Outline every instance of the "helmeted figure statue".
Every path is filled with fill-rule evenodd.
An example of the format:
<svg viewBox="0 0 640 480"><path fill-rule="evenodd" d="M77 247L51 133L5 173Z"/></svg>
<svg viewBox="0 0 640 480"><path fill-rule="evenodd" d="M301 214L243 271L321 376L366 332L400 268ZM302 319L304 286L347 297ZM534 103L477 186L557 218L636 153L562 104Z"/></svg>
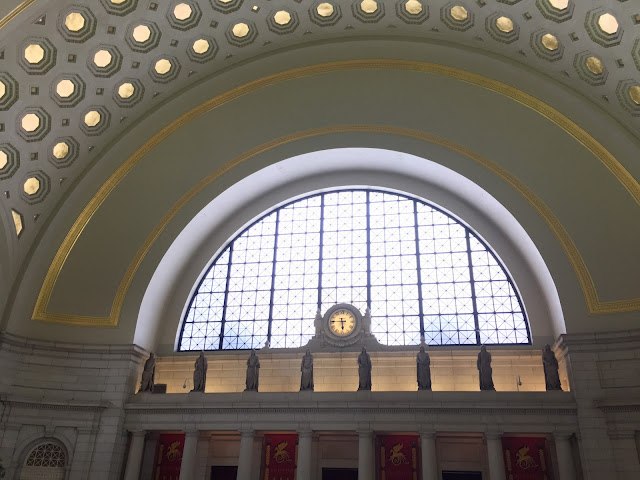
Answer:
<svg viewBox="0 0 640 480"><path fill-rule="evenodd" d="M558 369L559 367L557 359L549 344L547 344L543 351L542 356L545 378L546 390L562 390L561 383L559 376Z"/></svg>
<svg viewBox="0 0 640 480"><path fill-rule="evenodd" d="M481 351L478 355L477 360L477 368L479 372L479 376L480 390L495 390L494 384L492 378L491 355L487 350L485 345L481 346Z"/></svg>
<svg viewBox="0 0 640 480"><path fill-rule="evenodd" d="M416 358L417 366L417 376L418 390L431 390L430 358L429 354L425 351L425 347L421 346Z"/></svg>
<svg viewBox="0 0 640 480"><path fill-rule="evenodd" d="M247 361L246 382L246 387L245 391L258 391L259 374L260 364L259 360L255 353L255 350L252 350L250 356Z"/></svg>
<svg viewBox="0 0 640 480"><path fill-rule="evenodd" d="M300 391L310 390L313 391L314 389L313 372L313 357L311 354L308 348L302 360L301 367L301 378Z"/></svg>
<svg viewBox="0 0 640 480"><path fill-rule="evenodd" d="M149 357L145 363L142 375L141 383L140 392L153 392L156 362L156 357L152 351Z"/></svg>
<svg viewBox="0 0 640 480"><path fill-rule="evenodd" d="M205 392L206 377L208 366L208 362L203 352L201 352L199 357L196 360L194 365L193 384L193 392Z"/></svg>
<svg viewBox="0 0 640 480"><path fill-rule="evenodd" d="M371 374L372 366L369 354L367 352L365 347L363 346L362 351L357 360L358 366L359 381L359 385L358 390L371 390L372 385L371 378Z"/></svg>

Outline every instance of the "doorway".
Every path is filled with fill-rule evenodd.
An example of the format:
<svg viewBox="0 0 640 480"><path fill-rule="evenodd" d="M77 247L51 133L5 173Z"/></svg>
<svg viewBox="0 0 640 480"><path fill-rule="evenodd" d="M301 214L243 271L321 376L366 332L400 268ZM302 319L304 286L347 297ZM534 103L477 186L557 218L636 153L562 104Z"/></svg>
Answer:
<svg viewBox="0 0 640 480"><path fill-rule="evenodd" d="M237 466L211 466L211 480L236 480L237 472Z"/></svg>
<svg viewBox="0 0 640 480"><path fill-rule="evenodd" d="M322 480L358 480L358 468L322 468Z"/></svg>
<svg viewBox="0 0 640 480"><path fill-rule="evenodd" d="M442 471L442 480L482 480L482 472L450 471Z"/></svg>

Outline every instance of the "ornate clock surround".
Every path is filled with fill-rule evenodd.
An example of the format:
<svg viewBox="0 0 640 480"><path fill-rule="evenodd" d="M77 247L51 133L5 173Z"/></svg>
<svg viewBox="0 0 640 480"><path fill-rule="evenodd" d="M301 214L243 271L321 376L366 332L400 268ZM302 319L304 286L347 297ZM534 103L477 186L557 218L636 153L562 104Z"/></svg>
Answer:
<svg viewBox="0 0 640 480"><path fill-rule="evenodd" d="M344 303L340 303L328 308L323 316L319 310L316 317L316 337L320 339L323 345L327 344L335 347L342 348L351 346L361 341L370 336L370 314L367 308L364 316L357 308L350 304ZM340 310L347 310L352 313L355 318L355 325L352 331L344 336L340 336L331 331L330 324L330 320L333 314Z"/></svg>

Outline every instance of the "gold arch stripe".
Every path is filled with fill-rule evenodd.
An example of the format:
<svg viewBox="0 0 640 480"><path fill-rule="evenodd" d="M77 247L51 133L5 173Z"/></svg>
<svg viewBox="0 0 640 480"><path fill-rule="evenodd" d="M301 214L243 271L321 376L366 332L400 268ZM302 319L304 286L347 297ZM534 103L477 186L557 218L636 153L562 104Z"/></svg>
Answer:
<svg viewBox="0 0 640 480"><path fill-rule="evenodd" d="M71 315L47 312L47 308L58 277L72 249L95 212L124 177L151 150L175 131L209 111L251 92L280 82L327 72L367 69L385 69L408 70L450 77L499 93L537 112L564 130L597 157L621 183L640 206L640 186L627 170L595 139L564 115L534 97L511 86L486 77L451 67L430 63L399 60L355 60L326 63L296 68L257 79L228 91L205 102L179 117L155 134L121 165L102 186L77 218L54 257L39 293L32 318L38 320L90 326L116 326L127 291L139 266L159 235L184 205L207 185L237 165L260 153L295 140L333 133L346 132L387 133L409 137L440 145L463 155L492 171L527 199L548 224L559 240L576 272L590 313L597 314L640 310L640 298L616 301L601 302L587 267L572 239L550 209L523 183L499 165L452 141L415 130L389 126L370 126L364 125L331 127L292 134L257 147L232 160L201 181L182 197L163 218L137 252L120 283L108 317Z"/></svg>
<svg viewBox="0 0 640 480"><path fill-rule="evenodd" d="M7 25L7 24L33 3L37 0L25 0L17 6L10 12L4 17L0 21L0 29Z"/></svg>

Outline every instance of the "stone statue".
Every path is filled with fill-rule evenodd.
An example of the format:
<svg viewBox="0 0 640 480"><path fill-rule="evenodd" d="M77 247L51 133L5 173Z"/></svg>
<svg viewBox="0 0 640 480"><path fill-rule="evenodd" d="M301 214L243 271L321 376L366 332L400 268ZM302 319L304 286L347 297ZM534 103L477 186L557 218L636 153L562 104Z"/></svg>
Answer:
<svg viewBox="0 0 640 480"><path fill-rule="evenodd" d="M260 364L259 360L255 353L255 350L252 350L250 356L247 361L246 382L246 387L245 391L258 391L259 374Z"/></svg>
<svg viewBox="0 0 640 480"><path fill-rule="evenodd" d="M313 372L313 357L311 354L308 348L302 360L301 367L301 380L300 391L310 390L313 391L314 389Z"/></svg>
<svg viewBox="0 0 640 480"><path fill-rule="evenodd" d="M562 390L561 384L558 371L559 366L556 357L549 344L547 344L543 350L542 357L545 377L546 389L547 391L552 390Z"/></svg>
<svg viewBox="0 0 640 480"><path fill-rule="evenodd" d="M142 375L141 383L140 392L153 392L156 362L156 357L152 351L149 357L145 363Z"/></svg>
<svg viewBox="0 0 640 480"><path fill-rule="evenodd" d="M430 356L425 350L425 346L420 346L420 350L418 354L416 359L417 363L417 376L418 390L431 390L430 360Z"/></svg>
<svg viewBox="0 0 640 480"><path fill-rule="evenodd" d="M203 352L201 352L199 357L196 360L194 366L195 368L193 376L193 388L192 392L205 392L206 377L208 366L208 362Z"/></svg>
<svg viewBox="0 0 640 480"><path fill-rule="evenodd" d="M477 360L477 368L479 372L479 376L480 390L495 390L494 384L492 378L491 355L487 350L485 345L481 346L481 351L478 355Z"/></svg>
<svg viewBox="0 0 640 480"><path fill-rule="evenodd" d="M371 374L372 366L369 354L367 352L365 347L363 346L362 351L357 360L358 366L359 381L359 385L358 390L371 390L372 385L371 378Z"/></svg>

